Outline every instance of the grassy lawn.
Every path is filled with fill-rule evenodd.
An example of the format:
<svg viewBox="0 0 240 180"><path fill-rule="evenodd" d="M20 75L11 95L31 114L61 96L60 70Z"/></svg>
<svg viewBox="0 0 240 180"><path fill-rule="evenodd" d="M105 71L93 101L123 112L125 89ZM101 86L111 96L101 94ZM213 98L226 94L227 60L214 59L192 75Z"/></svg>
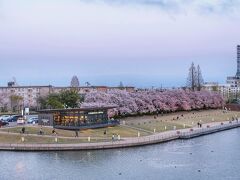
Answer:
<svg viewBox="0 0 240 180"><path fill-rule="evenodd" d="M114 134L118 134L122 137L120 138L127 137L137 137L138 131L130 128L120 127L122 126L116 126L118 127L113 127L94 129L84 130L80 131L79 136L79 138L75 138L75 133L76 132L67 130L55 129L59 136L63 136L67 138L58 138L58 143L79 143L88 142L88 137L91 137L91 142L102 142L111 141L112 136L113 132ZM53 128L46 127L42 127L43 131L44 131L44 135L38 135L37 135L40 129L40 126L25 126L26 132L23 136L20 132L22 128L22 126L17 127L1 129L0 130L2 131L12 133L18 133L16 134L0 134L0 143L33 143L42 144L55 143L55 137L52 133ZM149 135L149 133L143 132L141 132L141 136L148 135ZM23 142L21 141L21 137L22 137L24 136L25 141ZM106 129L107 133L105 136L103 133ZM45 136L45 135L50 135L53 137Z"/></svg>
<svg viewBox="0 0 240 180"><path fill-rule="evenodd" d="M163 121L164 122L158 121L144 121L146 122L138 123L130 123L130 126L142 129L153 132L155 128L156 133L157 132L161 132L165 131L174 130L174 125L176 129L181 129L188 128L192 127L190 125L186 125L184 126L183 124L179 123Z"/></svg>
<svg viewBox="0 0 240 180"><path fill-rule="evenodd" d="M165 125L167 130L173 130L173 127L176 126L176 129L180 129L192 127L197 126L197 123L200 122L203 124L205 123L216 122L220 122L225 121L229 119L232 119L232 117L240 117L240 112L233 111L227 112L224 113L222 110L204 110L206 111L202 111L180 112L163 115L159 115L155 120L153 116L131 117L122 119L122 122L125 121L125 124L129 126L140 128L145 130L152 131L156 128L156 132L160 132L165 131ZM176 118L179 117L178 119Z"/></svg>
<svg viewBox="0 0 240 180"><path fill-rule="evenodd" d="M113 127L109 127L105 128L93 129L81 130L79 133L79 137L95 137L104 139L107 138L111 138L112 136L112 134L118 134L122 137L137 137L138 131L134 129L129 128L120 126L117 126ZM71 137L75 137L75 131L65 130L60 129L56 129L58 136ZM40 129L40 126L25 126L26 135L27 134L38 134ZM20 134L22 127L23 126L19 126L17 127L0 129L0 131L3 131L13 133L18 133ZM47 127L42 127L43 131L44 131L44 135L52 135L52 132L53 128ZM150 134L146 132L141 132L141 136L145 136ZM104 132L106 129L107 134L105 135L104 136Z"/></svg>
<svg viewBox="0 0 240 180"><path fill-rule="evenodd" d="M114 126L116 127L101 128L97 129L93 129L85 130L81 131L80 135L83 136L101 137L105 137L106 135L103 134L104 130L106 130L107 131L107 137L112 137L112 134L118 134L122 136L120 137L137 137L138 131L134 129L129 128L120 126ZM150 135L150 133L145 132L141 132L142 137L143 136Z"/></svg>
<svg viewBox="0 0 240 180"><path fill-rule="evenodd" d="M224 112L220 110L206 110L204 111L178 112L169 114L161 115L155 118L152 116L130 117L121 119L122 123L124 121L126 125L131 127L119 126L111 127L95 129L81 130L79 133L79 138L75 138L75 131L56 129L58 136L62 136L67 138L58 138L58 143L77 143L88 142L88 137L91 137L91 142L111 141L112 134L120 134L121 138L128 137L137 137L138 132L140 130L141 136L145 136L149 135L153 133L154 129L156 129L156 132L161 132L174 129L176 125L176 129L180 129L192 127L196 126L198 122L204 123L215 122L220 122L225 121L234 117L240 117L240 112ZM52 133L53 128L49 127L42 127L44 135L37 135L41 127L36 125L35 126L31 126L25 125L26 132L25 136L25 143L55 143L55 137ZM0 128L0 131L9 132L18 134L0 134L0 143L24 143L20 141L22 136L20 133L22 126L18 126L16 127L4 128ZM104 134L105 129L107 133L105 136ZM45 135L49 135L53 137L44 136ZM140 128L141 130L134 128ZM150 131L152 132L145 132Z"/></svg>
<svg viewBox="0 0 240 180"><path fill-rule="evenodd" d="M12 144L13 143L19 143L24 144L22 143L28 144L32 143L33 144L56 144L55 139L55 137L48 137L40 136L25 135L23 136L19 134L0 134L0 143L8 143ZM88 139L86 138L81 139L77 138L70 138L72 139L66 138L58 138L58 142L56 143L62 144L77 143L81 143L88 142ZM102 142L111 141L111 139L109 138L107 139L91 138L91 143L98 142ZM22 142L22 137L24 137L24 142Z"/></svg>

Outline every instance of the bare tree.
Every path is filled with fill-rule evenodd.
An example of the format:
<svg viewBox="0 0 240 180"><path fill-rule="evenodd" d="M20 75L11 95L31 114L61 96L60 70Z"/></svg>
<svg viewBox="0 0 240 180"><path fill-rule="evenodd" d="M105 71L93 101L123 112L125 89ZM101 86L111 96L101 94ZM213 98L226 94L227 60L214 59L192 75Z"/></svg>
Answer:
<svg viewBox="0 0 240 180"><path fill-rule="evenodd" d="M204 82L202 75L200 66L198 64L197 69L197 90L200 91Z"/></svg>
<svg viewBox="0 0 240 180"><path fill-rule="evenodd" d="M10 98L11 106L13 113L15 111L20 112L20 111L23 107L23 97L21 96L15 95L11 95Z"/></svg>
<svg viewBox="0 0 240 180"><path fill-rule="evenodd" d="M0 107L1 111L7 111L8 107L8 103L9 101L8 100L7 93L0 93Z"/></svg>
<svg viewBox="0 0 240 180"><path fill-rule="evenodd" d="M80 84L79 83L78 77L77 76L73 76L71 82L71 87L79 87Z"/></svg>
<svg viewBox="0 0 240 180"><path fill-rule="evenodd" d="M194 91L197 86L197 73L194 63L192 62L190 69L189 67L189 72L187 80L187 87L191 88L192 91Z"/></svg>

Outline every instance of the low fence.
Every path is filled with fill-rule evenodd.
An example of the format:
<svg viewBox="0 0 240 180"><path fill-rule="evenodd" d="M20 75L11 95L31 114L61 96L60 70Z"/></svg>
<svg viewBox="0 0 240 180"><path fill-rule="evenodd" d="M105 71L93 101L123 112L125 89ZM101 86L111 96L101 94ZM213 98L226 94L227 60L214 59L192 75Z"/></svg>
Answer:
<svg viewBox="0 0 240 180"><path fill-rule="evenodd" d="M145 136L146 137L129 138L120 140L116 140L109 142L104 142L90 143L92 142L87 143L71 144L57 144L59 143L53 144L23 144L25 143L19 144L0 144L0 149L3 150L25 151L51 151L78 150L90 150L103 149L120 148L129 147L140 146L159 143L174 140L179 138L179 134L178 136L175 131L171 133L161 134L157 135Z"/></svg>
<svg viewBox="0 0 240 180"><path fill-rule="evenodd" d="M192 129L186 129L181 131L177 130L161 133L143 137L130 138L126 138L122 140L116 140L109 142L86 143L72 144L57 144L59 143L51 144L23 144L25 143L19 144L0 144L0 150L4 150L25 151L53 151L76 150L92 150L101 149L120 148L129 147L140 146L159 143L179 139L187 139L196 137L217 132L229 129L240 127L240 122L236 121L230 121L230 123L219 123L219 125L215 125L211 127L208 124L208 126L204 128Z"/></svg>
<svg viewBox="0 0 240 180"><path fill-rule="evenodd" d="M240 127L240 122L236 121L231 121L228 123L220 123L220 125L216 125L211 127L209 126L208 126L205 128L193 129L195 130L190 129L189 131L185 132L181 132L179 138L182 139L187 139L195 137L209 134L230 129Z"/></svg>

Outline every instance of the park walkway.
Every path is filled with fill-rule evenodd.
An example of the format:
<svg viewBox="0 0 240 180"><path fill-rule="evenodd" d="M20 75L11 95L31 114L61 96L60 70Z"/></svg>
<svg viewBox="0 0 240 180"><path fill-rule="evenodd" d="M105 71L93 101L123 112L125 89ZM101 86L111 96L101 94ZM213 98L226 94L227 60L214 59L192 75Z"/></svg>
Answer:
<svg viewBox="0 0 240 180"><path fill-rule="evenodd" d="M177 139L186 139L207 134L213 133L233 128L240 127L240 122L236 121L227 121L222 123L218 122L214 122L205 124L202 128L191 128L179 130L165 131L167 132L157 133L147 136L126 138L119 140L108 142L98 142L94 143L88 142L89 143L67 144L61 144L57 143L53 144L27 144L23 143L15 144L0 144L0 150L4 150L27 151L43 151L74 150L87 150L117 148L140 146L165 142ZM72 138L70 137L64 137L67 138ZM4 131L0 133L5 133ZM48 137L53 137L52 135ZM11 133L5 132L11 134ZM38 136L40 135L35 135Z"/></svg>

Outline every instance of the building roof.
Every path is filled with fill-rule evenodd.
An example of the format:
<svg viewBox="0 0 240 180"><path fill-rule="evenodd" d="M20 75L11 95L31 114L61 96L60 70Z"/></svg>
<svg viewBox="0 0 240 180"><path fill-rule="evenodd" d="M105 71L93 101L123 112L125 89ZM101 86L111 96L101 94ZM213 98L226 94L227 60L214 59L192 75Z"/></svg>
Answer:
<svg viewBox="0 0 240 180"><path fill-rule="evenodd" d="M54 86L49 85L44 86L38 85L40 86L35 85L33 86L9 86L11 87L7 86L1 86L0 88L43 88L45 87L50 88Z"/></svg>
<svg viewBox="0 0 240 180"><path fill-rule="evenodd" d="M117 87L101 86L81 86L77 87L65 86L60 86L44 85L32 85L28 86L0 86L0 88L38 88L47 87L57 89L62 89L66 88L66 89L70 88L68 89L74 88L72 89L77 88L89 88L87 89L96 88L120 88L122 87ZM124 86L124 87L121 88L134 88L136 87L128 86Z"/></svg>
<svg viewBox="0 0 240 180"><path fill-rule="evenodd" d="M65 86L54 86L52 87L57 89L60 88L58 89L65 88L74 88L72 89L77 88L108 88L108 86L81 86L77 87Z"/></svg>
<svg viewBox="0 0 240 180"><path fill-rule="evenodd" d="M136 88L133 86L125 86L121 87L108 87L111 88L115 88L119 89L124 88L122 89L127 88Z"/></svg>
<svg viewBox="0 0 240 180"><path fill-rule="evenodd" d="M42 113L46 113L59 112L59 111L63 112L78 111L87 111L102 110L106 110L110 109L117 108L117 106L103 106L101 107L88 107L76 108L60 109L47 109L39 110L36 112Z"/></svg>

